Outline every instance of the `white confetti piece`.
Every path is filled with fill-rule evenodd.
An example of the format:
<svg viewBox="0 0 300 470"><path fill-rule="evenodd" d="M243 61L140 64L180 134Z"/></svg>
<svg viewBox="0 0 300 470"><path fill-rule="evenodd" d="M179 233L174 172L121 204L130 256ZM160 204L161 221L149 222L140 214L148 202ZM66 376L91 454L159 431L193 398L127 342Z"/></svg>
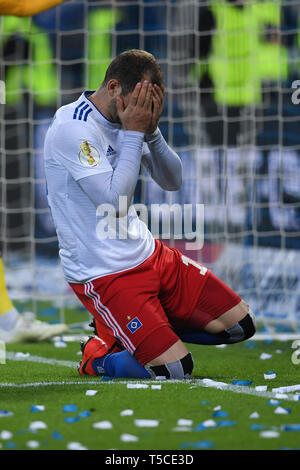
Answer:
<svg viewBox="0 0 300 470"><path fill-rule="evenodd" d="M288 397L288 395L284 393L276 393L275 396L275 398L280 399L287 399Z"/></svg>
<svg viewBox="0 0 300 470"><path fill-rule="evenodd" d="M267 360L271 358L272 358L272 354L264 353L263 352L260 356L260 359L263 360Z"/></svg>
<svg viewBox="0 0 300 470"><path fill-rule="evenodd" d="M148 387L148 385L146 384L142 384L138 383L140 384L127 384L127 388L130 389L147 389Z"/></svg>
<svg viewBox="0 0 300 470"><path fill-rule="evenodd" d="M277 388L273 388L272 391L272 392L285 393L294 392L298 390L300 390L300 384L295 384L297 385L286 386L282 386Z"/></svg>
<svg viewBox="0 0 300 470"><path fill-rule="evenodd" d="M59 341L56 341L53 343L55 348L65 348L67 347L67 343L66 342L62 340L57 340Z"/></svg>
<svg viewBox="0 0 300 470"><path fill-rule="evenodd" d="M27 442L26 445L28 448L35 449L39 447L40 445L40 443L39 442L34 440L31 440Z"/></svg>
<svg viewBox="0 0 300 470"><path fill-rule="evenodd" d="M156 427L159 425L159 421L154 419L136 419L135 418L134 423L137 427Z"/></svg>
<svg viewBox="0 0 300 470"><path fill-rule="evenodd" d="M268 380L271 380L276 378L276 373L271 371L268 372L264 374L264 378Z"/></svg>
<svg viewBox="0 0 300 470"><path fill-rule="evenodd" d="M203 382L204 385L210 387L214 387L218 389L228 388L228 384L224 382L215 381L212 379L204 378L202 382Z"/></svg>
<svg viewBox="0 0 300 470"><path fill-rule="evenodd" d="M120 412L120 416L132 416L134 413L135 412L131 409L126 409Z"/></svg>
<svg viewBox="0 0 300 470"><path fill-rule="evenodd" d="M88 449L81 444L82 443L76 442L69 442L67 445L67 449L70 450L86 450Z"/></svg>
<svg viewBox="0 0 300 470"><path fill-rule="evenodd" d="M121 434L120 439L123 442L136 442L140 439L136 436L131 434L126 433L122 433L124 434Z"/></svg>
<svg viewBox="0 0 300 470"><path fill-rule="evenodd" d="M112 424L110 421L100 421L102 422L97 422L93 424L93 428L98 429L112 429L113 425Z"/></svg>
<svg viewBox="0 0 300 470"><path fill-rule="evenodd" d="M192 426L193 424L193 420L189 419L180 418L177 422L177 426Z"/></svg>
<svg viewBox="0 0 300 470"><path fill-rule="evenodd" d="M221 410L221 406L219 405L215 407L214 406L214 411L218 411Z"/></svg>
<svg viewBox="0 0 300 470"><path fill-rule="evenodd" d="M265 438L274 438L279 437L280 433L278 431L266 430L268 431L264 431L260 432L260 437Z"/></svg>
<svg viewBox="0 0 300 470"><path fill-rule="evenodd" d="M252 413L249 417L249 418L254 419L256 419L260 417L259 413L255 411L255 412Z"/></svg>
<svg viewBox="0 0 300 470"><path fill-rule="evenodd" d="M42 421L33 421L35 422L31 422L29 426L29 429L34 430L42 429L46 429L47 428L47 424Z"/></svg>
<svg viewBox="0 0 300 470"><path fill-rule="evenodd" d="M210 419L211 420L207 420L202 423L203 426L209 428L216 427L216 422L214 420Z"/></svg>
<svg viewBox="0 0 300 470"><path fill-rule="evenodd" d="M158 385L154 384L152 386L151 384L151 389L161 390L162 387L161 384L156 384Z"/></svg>
<svg viewBox="0 0 300 470"><path fill-rule="evenodd" d="M96 390L87 390L85 394L87 396L93 396L97 394L99 392Z"/></svg>
<svg viewBox="0 0 300 470"><path fill-rule="evenodd" d="M13 435L10 431L4 430L0 433L0 439L5 440L11 439Z"/></svg>
<svg viewBox="0 0 300 470"><path fill-rule="evenodd" d="M30 353L16 352L15 357L18 358L26 358L30 357Z"/></svg>
<svg viewBox="0 0 300 470"><path fill-rule="evenodd" d="M275 414L288 414L288 410L285 409L285 408L278 406L274 411Z"/></svg>
<svg viewBox="0 0 300 470"><path fill-rule="evenodd" d="M222 349L227 347L227 344L222 344L214 346L217 348L221 348Z"/></svg>
<svg viewBox="0 0 300 470"><path fill-rule="evenodd" d="M260 386L255 386L255 390L258 391L262 392L267 391L267 385L262 385Z"/></svg>

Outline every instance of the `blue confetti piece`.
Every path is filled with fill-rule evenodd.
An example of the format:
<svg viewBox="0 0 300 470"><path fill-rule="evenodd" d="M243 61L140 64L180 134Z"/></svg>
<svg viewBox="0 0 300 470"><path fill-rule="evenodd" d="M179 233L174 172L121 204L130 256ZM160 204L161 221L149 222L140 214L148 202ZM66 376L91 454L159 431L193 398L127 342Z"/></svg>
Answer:
<svg viewBox="0 0 300 470"><path fill-rule="evenodd" d="M281 404L282 403L278 400L272 399L268 401L268 405L271 406L277 406Z"/></svg>
<svg viewBox="0 0 300 470"><path fill-rule="evenodd" d="M77 405L73 404L69 404L71 405L64 405L63 407L63 411L66 412L76 412L77 410Z"/></svg>
<svg viewBox="0 0 300 470"><path fill-rule="evenodd" d="M101 376L100 381L111 381L115 379L113 377L105 376Z"/></svg>
<svg viewBox="0 0 300 470"><path fill-rule="evenodd" d="M217 424L218 427L227 427L234 426L236 425L236 421L226 420L221 420L223 421L219 421Z"/></svg>
<svg viewBox="0 0 300 470"><path fill-rule="evenodd" d="M209 428L202 423L200 423L194 428L192 429L195 431L201 431L206 430Z"/></svg>
<svg viewBox="0 0 300 470"><path fill-rule="evenodd" d="M43 410L36 406L32 405L30 409L31 412L39 412L43 411Z"/></svg>
<svg viewBox="0 0 300 470"><path fill-rule="evenodd" d="M79 417L82 418L89 417L91 415L90 411L86 410L87 411L83 411L78 414Z"/></svg>
<svg viewBox="0 0 300 470"><path fill-rule="evenodd" d="M183 448L192 448L201 449L210 448L214 447L214 444L210 441L199 441L197 442L186 442L182 443L180 447Z"/></svg>
<svg viewBox="0 0 300 470"><path fill-rule="evenodd" d="M255 431L257 430L261 430L266 428L266 426L261 424L252 424L250 427L250 429Z"/></svg>
<svg viewBox="0 0 300 470"><path fill-rule="evenodd" d="M78 422L80 418L77 416L75 417L67 417L63 420L67 423L71 423Z"/></svg>
<svg viewBox="0 0 300 470"><path fill-rule="evenodd" d="M247 342L243 345L247 348L250 349L254 349L256 347L256 343L254 341L250 341L248 342Z"/></svg>
<svg viewBox="0 0 300 470"><path fill-rule="evenodd" d="M217 410L219 411L215 411L213 414L213 417L228 417L228 413L227 412L222 410Z"/></svg>
<svg viewBox="0 0 300 470"><path fill-rule="evenodd" d="M53 431L52 434L52 438L56 440L62 440L63 438L63 436L57 431Z"/></svg>
<svg viewBox="0 0 300 470"><path fill-rule="evenodd" d="M291 431L293 432L300 431L300 422L299 424L283 425L282 428L283 431Z"/></svg>
<svg viewBox="0 0 300 470"><path fill-rule="evenodd" d="M210 448L214 447L214 444L210 441L200 441L193 444L195 445L192 447L199 448Z"/></svg>
<svg viewBox="0 0 300 470"><path fill-rule="evenodd" d="M248 386L252 384L252 381L237 380L233 380L232 383L234 385L239 385Z"/></svg>
<svg viewBox="0 0 300 470"><path fill-rule="evenodd" d="M209 401L200 401L200 404L204 405L209 404Z"/></svg>
<svg viewBox="0 0 300 470"><path fill-rule="evenodd" d="M12 442L7 442L6 444L5 442L5 447L9 449L12 449L17 447L16 443Z"/></svg>
<svg viewBox="0 0 300 470"><path fill-rule="evenodd" d="M4 417L13 416L13 413L9 411L5 410L0 410L0 417Z"/></svg>

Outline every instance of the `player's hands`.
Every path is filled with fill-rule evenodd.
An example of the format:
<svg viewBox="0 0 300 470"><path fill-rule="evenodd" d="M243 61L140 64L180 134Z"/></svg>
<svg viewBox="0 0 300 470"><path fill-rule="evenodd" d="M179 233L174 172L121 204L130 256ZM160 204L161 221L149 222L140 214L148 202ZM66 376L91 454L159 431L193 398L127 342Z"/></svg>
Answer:
<svg viewBox="0 0 300 470"><path fill-rule="evenodd" d="M124 130L131 130L146 133L151 125L152 115L153 85L145 79L142 83L137 83L137 84L129 99L128 105L125 107L124 101L123 97L119 96L117 98L117 111Z"/></svg>
<svg viewBox="0 0 300 470"><path fill-rule="evenodd" d="M152 118L149 126L147 130L146 129L146 134L152 134L157 129L159 121L163 111L164 104L163 104L165 92L164 86L162 85L161 87L156 84L153 85L152 110Z"/></svg>

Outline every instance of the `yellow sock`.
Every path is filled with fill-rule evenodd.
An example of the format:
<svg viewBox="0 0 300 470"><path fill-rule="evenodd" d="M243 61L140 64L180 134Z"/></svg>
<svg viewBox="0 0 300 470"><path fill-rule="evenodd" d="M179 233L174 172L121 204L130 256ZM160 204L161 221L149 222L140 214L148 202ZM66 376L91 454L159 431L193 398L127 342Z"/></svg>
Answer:
<svg viewBox="0 0 300 470"><path fill-rule="evenodd" d="M4 267L3 262L1 257L0 260L0 315L2 315L15 308L12 302L9 297L7 289L5 280Z"/></svg>

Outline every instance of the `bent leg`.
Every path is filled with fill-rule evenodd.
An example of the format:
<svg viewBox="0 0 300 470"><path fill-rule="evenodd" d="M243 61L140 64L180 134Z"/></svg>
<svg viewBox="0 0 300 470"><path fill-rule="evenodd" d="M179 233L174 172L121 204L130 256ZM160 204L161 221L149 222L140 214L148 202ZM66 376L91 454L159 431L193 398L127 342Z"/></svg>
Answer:
<svg viewBox="0 0 300 470"><path fill-rule="evenodd" d="M212 345L236 343L248 339L254 335L255 331L255 321L254 314L248 304L244 301L217 277L210 273L210 276L193 312L183 327L178 327L174 330L181 340L188 343Z"/></svg>
<svg viewBox="0 0 300 470"><path fill-rule="evenodd" d="M170 327L168 330L164 329L163 334L160 329L155 331L151 334L139 345L134 356L125 350L121 352L107 354L101 357L95 357L92 362L92 369L96 375L106 375L116 378L144 378L159 377L163 376L167 379L182 379L190 377L193 369L193 362L192 357L186 347L174 334ZM143 364L142 357L149 357L149 351L157 349L164 350L159 356L152 352L152 359L147 364ZM174 344L169 346L170 342Z"/></svg>

